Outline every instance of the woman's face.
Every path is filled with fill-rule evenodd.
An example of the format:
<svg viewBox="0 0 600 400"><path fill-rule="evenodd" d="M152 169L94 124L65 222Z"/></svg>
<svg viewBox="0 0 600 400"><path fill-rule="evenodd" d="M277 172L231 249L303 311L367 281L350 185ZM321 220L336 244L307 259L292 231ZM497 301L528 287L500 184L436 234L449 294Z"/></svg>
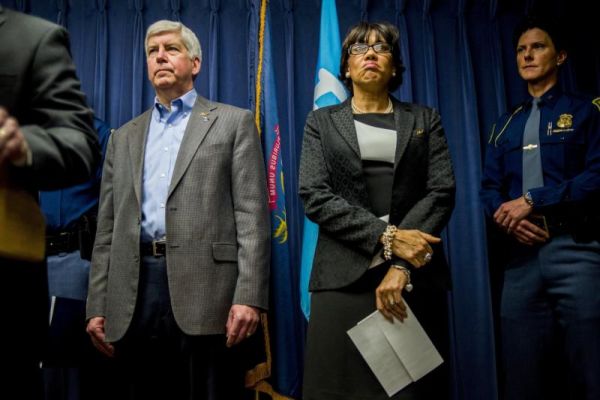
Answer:
<svg viewBox="0 0 600 400"><path fill-rule="evenodd" d="M369 47L366 53L362 54L350 54L347 67L353 84L354 92L362 90L371 92L378 91L387 91L387 86L394 72L394 68L392 59L391 46L388 45L389 51L377 53L373 47ZM383 39L378 36L376 32L372 31L369 35L368 43L367 44L371 46L377 43L385 43Z"/></svg>
<svg viewBox="0 0 600 400"><path fill-rule="evenodd" d="M533 28L523 33L518 42L516 53L516 57L519 74L526 81L532 84L543 83L547 81L555 81L557 76L558 67L566 58L566 52L557 52L551 39L546 32L538 28Z"/></svg>

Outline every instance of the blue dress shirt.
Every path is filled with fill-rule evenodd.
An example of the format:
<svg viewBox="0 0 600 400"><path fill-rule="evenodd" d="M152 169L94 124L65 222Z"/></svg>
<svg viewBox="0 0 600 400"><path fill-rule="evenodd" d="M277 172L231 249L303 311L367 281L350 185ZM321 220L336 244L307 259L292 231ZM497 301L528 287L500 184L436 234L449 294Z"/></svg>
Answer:
<svg viewBox="0 0 600 400"><path fill-rule="evenodd" d="M155 101L145 147L143 175L141 237L142 242L147 242L165 237L166 233L165 222L165 213L168 191L178 153L189 119L191 112L197 97L197 92L193 89L180 97L172 101L170 110L156 100Z"/></svg>

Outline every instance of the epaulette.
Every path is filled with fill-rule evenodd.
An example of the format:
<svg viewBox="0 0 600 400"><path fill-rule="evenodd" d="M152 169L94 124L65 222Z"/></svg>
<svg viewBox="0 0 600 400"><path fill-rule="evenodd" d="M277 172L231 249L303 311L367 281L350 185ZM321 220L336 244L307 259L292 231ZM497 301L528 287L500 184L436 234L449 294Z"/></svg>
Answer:
<svg viewBox="0 0 600 400"><path fill-rule="evenodd" d="M521 104L511 113L507 120L504 124L502 128L493 140L494 140L494 146L497 146L499 138L504 132L507 128L514 116L523 109L524 105L522 104ZM493 130L489 142L491 143L493 135Z"/></svg>
<svg viewBox="0 0 600 400"><path fill-rule="evenodd" d="M600 112L600 97L596 97L598 98L595 98L592 102Z"/></svg>

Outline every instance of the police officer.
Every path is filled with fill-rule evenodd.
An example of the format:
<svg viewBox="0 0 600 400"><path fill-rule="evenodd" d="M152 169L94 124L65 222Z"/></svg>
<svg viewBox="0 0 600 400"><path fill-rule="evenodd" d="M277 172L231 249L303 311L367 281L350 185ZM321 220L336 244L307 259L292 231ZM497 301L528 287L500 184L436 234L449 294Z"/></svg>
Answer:
<svg viewBox="0 0 600 400"><path fill-rule="evenodd" d="M600 98L593 100L563 92L557 83L559 67L566 61L567 55L558 27L554 22L537 17L527 17L516 27L514 39L518 72L527 85L530 97L513 111L501 117L495 125L488 143L482 182L481 197L486 213L508 237L508 260L504 273L501 307L502 341L505 381L505 399L554 399L560 387L566 387L570 399L600 399L600 254L600 202ZM558 380L549 378L552 369L564 358L565 374Z"/></svg>
<svg viewBox="0 0 600 400"><path fill-rule="evenodd" d="M104 383L102 379L110 367L107 360L103 360L94 349L85 331L85 305L92 248L94 239L102 168L100 163L94 176L86 182L66 189L40 192L39 197L42 210L46 218L46 250L48 270L48 289L51 300L50 333L47 353L43 362L44 370L45 400L82 399L102 398L100 393ZM104 155L111 131L110 127L102 120L94 117L94 125L102 151Z"/></svg>

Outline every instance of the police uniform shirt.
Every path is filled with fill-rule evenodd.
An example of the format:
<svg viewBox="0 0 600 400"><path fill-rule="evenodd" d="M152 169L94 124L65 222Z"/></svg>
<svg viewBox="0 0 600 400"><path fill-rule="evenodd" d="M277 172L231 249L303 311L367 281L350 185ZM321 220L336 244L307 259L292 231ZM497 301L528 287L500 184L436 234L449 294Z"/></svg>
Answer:
<svg viewBox="0 0 600 400"><path fill-rule="evenodd" d="M94 176L89 180L81 184L60 190L52 191L40 192L39 196L40 202L40 206L46 218L47 233L56 233L71 230L80 217L96 207L98 203L100 182L101 182L102 163L100 163ZM111 131L110 127L104 122L98 118L94 118L94 124L98 137L102 152L102 161L103 161L108 141Z"/></svg>
<svg viewBox="0 0 600 400"><path fill-rule="evenodd" d="M590 200L600 192L600 99L592 100L588 98L565 93L557 85L541 96L540 111L540 140L544 186L530 189L536 211L561 205L582 203ZM491 133L487 150L482 182L481 196L486 213L491 216L502 203L523 196L522 180L523 136L524 127L531 110L531 98L514 110L500 117Z"/></svg>

